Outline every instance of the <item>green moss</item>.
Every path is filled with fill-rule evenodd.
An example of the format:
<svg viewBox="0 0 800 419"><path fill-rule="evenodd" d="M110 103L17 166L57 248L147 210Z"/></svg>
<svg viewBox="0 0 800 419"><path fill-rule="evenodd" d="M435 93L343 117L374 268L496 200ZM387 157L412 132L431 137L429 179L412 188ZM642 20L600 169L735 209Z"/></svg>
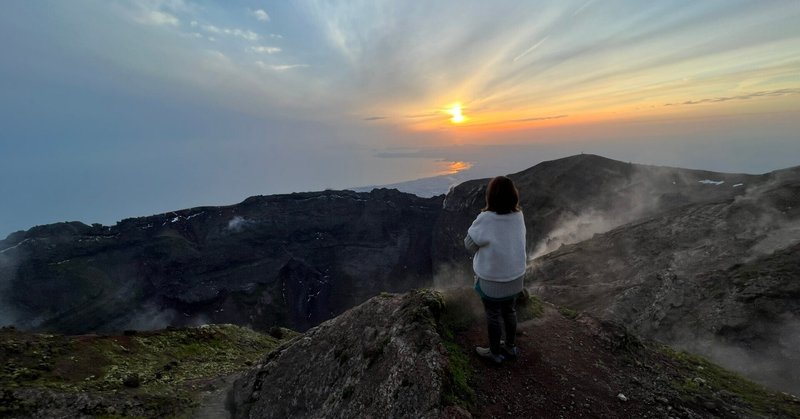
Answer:
<svg viewBox="0 0 800 419"><path fill-rule="evenodd" d="M156 416L168 411L170 416L184 412L195 404L196 383L221 377L247 368L283 342L296 336L295 332L284 330L282 340L241 327L230 325L209 325L196 328L186 328L128 334L123 336L78 336L70 337L41 335L16 331L8 328L0 329L0 364L5 366L0 372L0 388L48 388L68 392L90 392L116 398L135 397L148 403L146 410Z"/></svg>
<svg viewBox="0 0 800 419"><path fill-rule="evenodd" d="M439 316L443 310L445 306L445 300L443 294L435 290L429 289L419 289L414 291L417 297L421 298L424 306L428 308L434 316L437 320Z"/></svg>
<svg viewBox="0 0 800 419"><path fill-rule="evenodd" d="M427 324L431 326L436 326L440 315L444 307L444 300L442 294L437 291L429 289L419 289L413 291L415 298L406 303L403 309L404 315L411 319L413 322Z"/></svg>
<svg viewBox="0 0 800 419"><path fill-rule="evenodd" d="M442 404L447 405L457 405L469 409L474 405L475 393L470 384L472 379L473 371L468 357L461 345L456 342L455 337L457 333L465 331L481 317L482 309L479 297L470 288L449 290L443 297L444 307L437 329L442 338L444 347L447 353L448 362L442 395Z"/></svg>
<svg viewBox="0 0 800 419"><path fill-rule="evenodd" d="M800 403L794 398L785 394L771 391L715 364L700 356L680 351L664 346L659 349L665 355L674 361L681 374L671 382L672 387L677 390L683 399L688 402L694 402L700 400L713 400L721 390L734 395L746 405L752 415L771 417L775 416L800 417Z"/></svg>
<svg viewBox="0 0 800 419"><path fill-rule="evenodd" d="M460 345L451 339L444 339L443 343L448 356L447 374L442 394L442 401L444 405L458 405L468 409L473 406L475 398L475 393L469 383L472 376L472 369L469 362L469 359ZM452 331L448 334L452 336Z"/></svg>
<svg viewBox="0 0 800 419"><path fill-rule="evenodd" d="M569 308L568 307L558 306L557 308L558 310L563 316L573 320L577 318L579 314L577 311Z"/></svg>
<svg viewBox="0 0 800 419"><path fill-rule="evenodd" d="M529 320L541 317L544 312L544 303L537 295L530 294L525 290L522 296L518 297L517 304L517 315L520 322Z"/></svg>

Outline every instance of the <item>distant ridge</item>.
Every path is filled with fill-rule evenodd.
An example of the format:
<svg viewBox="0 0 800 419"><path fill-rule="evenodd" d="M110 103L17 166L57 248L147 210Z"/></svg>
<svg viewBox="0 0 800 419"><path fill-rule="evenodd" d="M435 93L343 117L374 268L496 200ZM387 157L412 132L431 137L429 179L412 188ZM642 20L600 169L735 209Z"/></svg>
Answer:
<svg viewBox="0 0 800 419"><path fill-rule="evenodd" d="M466 172L450 175L443 175L384 185L377 185L347 188L348 190L352 190L358 192L368 192L374 189L381 188L396 189L402 192L410 193L422 197L432 197L445 194L453 187L462 182L470 179L470 174L468 170Z"/></svg>

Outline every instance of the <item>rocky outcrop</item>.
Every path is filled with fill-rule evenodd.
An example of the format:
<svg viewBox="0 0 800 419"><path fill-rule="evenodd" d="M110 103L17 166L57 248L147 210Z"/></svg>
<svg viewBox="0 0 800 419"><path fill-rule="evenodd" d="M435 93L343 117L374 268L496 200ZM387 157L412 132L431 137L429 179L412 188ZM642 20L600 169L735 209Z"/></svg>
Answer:
<svg viewBox="0 0 800 419"><path fill-rule="evenodd" d="M419 291L403 295L385 294L372 298L364 304L318 326L272 353L235 383L229 399L229 405L234 418L349 418L354 417L397 418L401 417L436 418L442 413L442 397L446 381L448 361L441 339L436 329L436 320L443 307L442 297L435 292Z"/></svg>
<svg viewBox="0 0 800 419"><path fill-rule="evenodd" d="M303 331L383 291L404 291L428 284L431 274L431 232L441 205L441 198L424 199L392 190L381 189L366 193L331 191L252 197L239 204L225 207L202 207L122 221L110 227L73 222L42 226L13 234L0 243L0 324L13 324L23 329L67 333L156 328L208 323L234 323L265 331L276 324Z"/></svg>

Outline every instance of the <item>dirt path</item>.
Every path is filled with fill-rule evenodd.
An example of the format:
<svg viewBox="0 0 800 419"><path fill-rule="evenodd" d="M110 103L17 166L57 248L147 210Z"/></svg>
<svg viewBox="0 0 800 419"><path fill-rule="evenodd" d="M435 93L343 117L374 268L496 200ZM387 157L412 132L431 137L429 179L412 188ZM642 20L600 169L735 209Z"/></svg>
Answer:
<svg viewBox="0 0 800 419"><path fill-rule="evenodd" d="M615 418L669 417L672 412L664 375L651 370L641 363L614 352L613 344L603 338L599 325L593 325L590 319L575 320L564 317L549 305L541 318L519 324L517 342L522 354L519 359L496 366L486 362L473 353L475 345L486 346L487 339L485 325L480 322L456 339L469 350L471 363L474 369L474 384L477 395L473 416L483 418L511 417L518 418L587 418L592 417ZM627 400L622 401L618 394L624 395Z"/></svg>
<svg viewBox="0 0 800 419"><path fill-rule="evenodd" d="M202 390L199 402L199 406L192 412L192 419L223 419L231 416L225 405L228 392L232 387L234 382L242 373L238 373L201 383L198 382Z"/></svg>

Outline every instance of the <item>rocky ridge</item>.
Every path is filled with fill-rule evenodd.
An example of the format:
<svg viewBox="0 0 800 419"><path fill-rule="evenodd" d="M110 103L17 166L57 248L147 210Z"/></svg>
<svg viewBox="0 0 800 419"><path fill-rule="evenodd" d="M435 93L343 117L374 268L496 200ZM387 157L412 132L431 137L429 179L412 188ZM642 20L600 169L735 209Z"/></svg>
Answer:
<svg viewBox="0 0 800 419"><path fill-rule="evenodd" d="M543 162L526 170L509 175L520 191L522 207L528 232L527 245L531 258L551 252L564 244L576 243L621 225L666 211L695 203L710 202L734 197L745 193L746 188L769 182L772 175L731 174L627 163L588 154L583 154L552 161ZM489 179L477 179L458 184L446 196L440 220L434 233L433 259L435 267L445 267L469 278L470 260L460 243L467 228L484 205L485 189Z"/></svg>
<svg viewBox="0 0 800 419"><path fill-rule="evenodd" d="M499 366L485 362L474 353L473 346L485 344L485 329L478 297L469 290L451 290L444 294L423 290L402 295L380 295L332 320L327 321L271 353L235 383L228 401L233 418L260 418L283 417L305 418L384 417L456 418L523 417L559 418L564 417L721 418L796 417L800 412L800 400L755 385L703 359L628 334L623 327L584 315L575 315L533 298L522 311L535 317L519 324L518 344L522 356Z"/></svg>
<svg viewBox="0 0 800 419"><path fill-rule="evenodd" d="M367 193L331 191L252 197L237 205L222 207L200 207L158 215L124 220L111 227L73 222L42 226L12 234L0 244L0 322L26 329L70 334L156 328L209 323L236 323L264 331L275 325L305 330L383 291L402 291L426 284L432 272L430 236L441 204L441 198L424 199L392 190L378 190Z"/></svg>

